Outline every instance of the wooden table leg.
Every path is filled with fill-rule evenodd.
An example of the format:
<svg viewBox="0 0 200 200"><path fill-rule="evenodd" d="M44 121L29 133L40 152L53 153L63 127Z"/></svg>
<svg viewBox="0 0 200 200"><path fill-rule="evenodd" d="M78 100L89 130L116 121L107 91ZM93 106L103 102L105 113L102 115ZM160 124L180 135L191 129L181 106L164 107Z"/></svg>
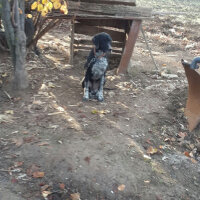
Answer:
<svg viewBox="0 0 200 200"><path fill-rule="evenodd" d="M117 70L117 74L124 73L127 71L128 65L130 61L133 51L135 45L139 32L142 20L134 20L132 23L130 31L126 43L122 56L119 66Z"/></svg>

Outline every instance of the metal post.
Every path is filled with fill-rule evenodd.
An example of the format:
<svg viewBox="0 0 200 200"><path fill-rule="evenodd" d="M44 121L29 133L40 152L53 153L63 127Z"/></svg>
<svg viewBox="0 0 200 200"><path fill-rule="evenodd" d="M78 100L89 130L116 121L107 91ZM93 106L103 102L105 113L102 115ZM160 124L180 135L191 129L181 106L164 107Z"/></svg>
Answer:
<svg viewBox="0 0 200 200"><path fill-rule="evenodd" d="M141 27L141 31L146 44L147 48L148 49L153 62L156 69L157 71L158 69L158 68L156 63L152 54L151 48L150 48L146 37L142 26Z"/></svg>

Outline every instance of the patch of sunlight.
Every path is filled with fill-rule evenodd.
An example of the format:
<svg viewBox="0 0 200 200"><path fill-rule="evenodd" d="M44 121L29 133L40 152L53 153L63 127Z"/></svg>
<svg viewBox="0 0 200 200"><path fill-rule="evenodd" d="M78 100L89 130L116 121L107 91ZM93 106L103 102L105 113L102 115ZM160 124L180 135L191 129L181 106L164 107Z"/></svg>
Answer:
<svg viewBox="0 0 200 200"><path fill-rule="evenodd" d="M136 151L140 153L144 160L144 161L148 161L148 162L151 166L152 167L152 171L156 172L156 173L161 179L163 179L159 181L162 181L163 180L166 183L175 183L176 181L176 180L170 177L170 176L161 165L161 164L156 161L152 159L153 158L147 155L146 154L145 150L136 142L133 139L129 138L128 139L127 144L129 148L134 147Z"/></svg>
<svg viewBox="0 0 200 200"><path fill-rule="evenodd" d="M82 129L80 125L76 120L76 119L69 114L64 107L60 106L56 103L52 103L52 107L57 110L58 113L63 115L61 116L64 117L68 123L69 123L73 126L71 127L77 130L80 131L82 130Z"/></svg>
<svg viewBox="0 0 200 200"><path fill-rule="evenodd" d="M128 109L130 108L124 104L120 102L116 102L116 104L120 105L125 108Z"/></svg>
<svg viewBox="0 0 200 200"><path fill-rule="evenodd" d="M176 183L176 180L170 177L170 175L162 168L161 164L157 162L154 160L153 160L149 163L151 163L152 169L154 171L159 175L160 175L162 179L163 179L165 183Z"/></svg>
<svg viewBox="0 0 200 200"><path fill-rule="evenodd" d="M133 84L130 82L118 82L120 83L116 84L116 88L117 86L120 90L125 91L130 91L130 89L133 89Z"/></svg>
<svg viewBox="0 0 200 200"><path fill-rule="evenodd" d="M69 78L76 81L80 81L79 77L77 77L70 75L72 76L68 76Z"/></svg>
<svg viewBox="0 0 200 200"><path fill-rule="evenodd" d="M128 147L134 147L138 153L139 151L140 155L141 153L144 158L145 153L144 155L144 149L140 148L142 147L132 139L130 138L128 138Z"/></svg>
<svg viewBox="0 0 200 200"><path fill-rule="evenodd" d="M55 112L48 113L49 116L58 115L60 115L72 126L70 127L79 131L83 130L82 129L80 125L76 120L75 118L70 115L67 111L67 109L59 105L58 106L56 95L55 95L51 92L42 91L49 88L48 87L44 87L44 85L42 85L38 93L40 95L45 96L45 97L50 99L51 98L52 100L50 104L50 107L56 110Z"/></svg>
<svg viewBox="0 0 200 200"><path fill-rule="evenodd" d="M53 61L54 63L61 64L61 62L59 62L65 60L65 58L63 58L52 56L49 54L45 55L46 59L47 57L48 59Z"/></svg>
<svg viewBox="0 0 200 200"><path fill-rule="evenodd" d="M120 130L121 128L119 124L119 123L112 121L107 119L112 126Z"/></svg>

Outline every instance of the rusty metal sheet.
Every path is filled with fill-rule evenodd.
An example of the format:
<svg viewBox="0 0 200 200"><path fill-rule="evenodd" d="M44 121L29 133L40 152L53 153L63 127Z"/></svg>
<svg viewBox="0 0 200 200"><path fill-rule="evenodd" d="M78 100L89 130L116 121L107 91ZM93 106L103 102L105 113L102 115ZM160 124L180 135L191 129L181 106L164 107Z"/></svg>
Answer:
<svg viewBox="0 0 200 200"><path fill-rule="evenodd" d="M192 69L190 69L190 64L182 60L182 64L185 70L185 72L188 82L188 97L185 110L185 115L187 118L189 126L189 131L191 131L195 129L196 127L200 122L200 74L196 71Z"/></svg>

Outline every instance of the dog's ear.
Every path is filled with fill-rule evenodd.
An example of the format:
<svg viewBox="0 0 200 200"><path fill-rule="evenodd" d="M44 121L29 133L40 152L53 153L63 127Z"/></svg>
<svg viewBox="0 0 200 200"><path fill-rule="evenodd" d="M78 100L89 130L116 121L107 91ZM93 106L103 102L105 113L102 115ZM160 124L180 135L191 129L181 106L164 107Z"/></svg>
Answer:
<svg viewBox="0 0 200 200"><path fill-rule="evenodd" d="M96 37L95 35L92 39L92 43L93 42L97 50L99 47L99 38L97 34Z"/></svg>

